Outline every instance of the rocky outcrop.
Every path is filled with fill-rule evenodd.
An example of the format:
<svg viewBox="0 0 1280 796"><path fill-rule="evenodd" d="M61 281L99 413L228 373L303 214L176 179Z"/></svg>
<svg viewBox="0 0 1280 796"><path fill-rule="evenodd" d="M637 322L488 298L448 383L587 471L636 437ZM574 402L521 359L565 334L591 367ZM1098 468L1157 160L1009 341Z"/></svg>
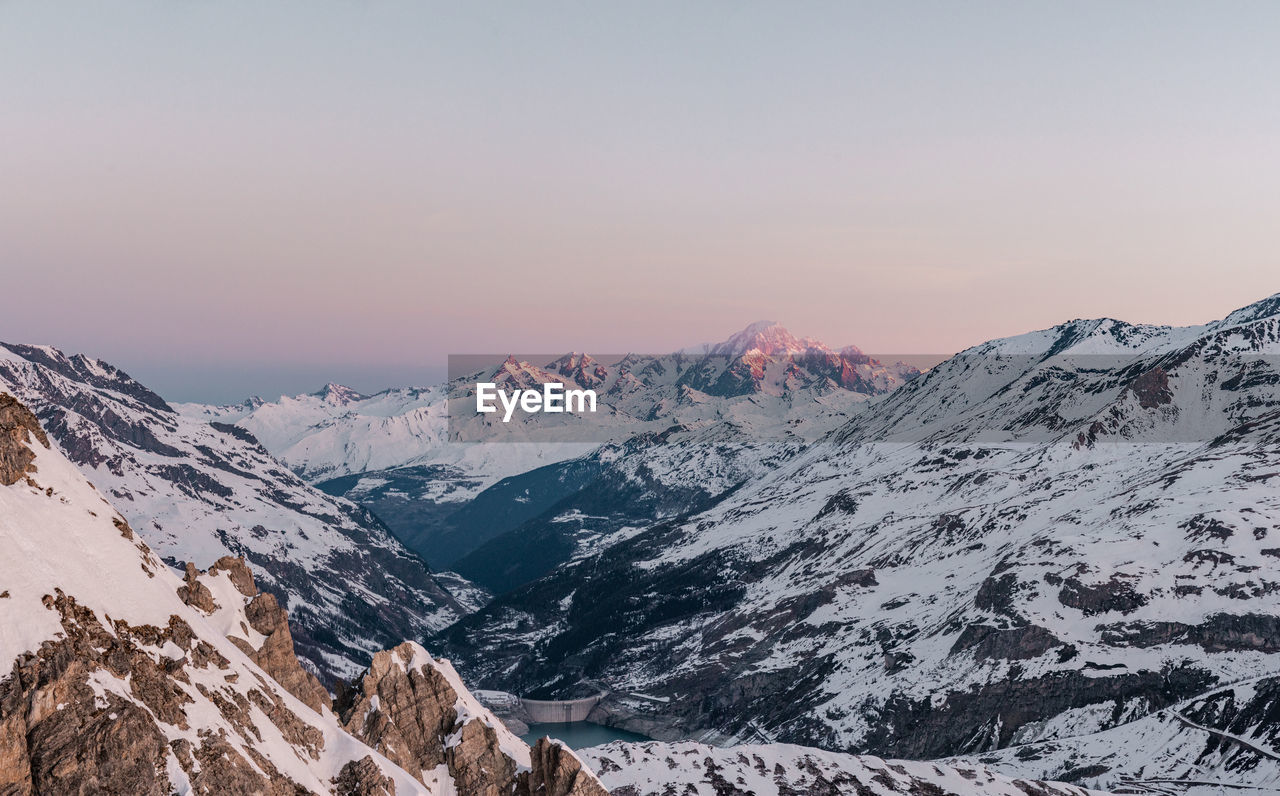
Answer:
<svg viewBox="0 0 1280 796"><path fill-rule="evenodd" d="M317 711L330 709L332 704L330 695L313 674L303 669L296 654L286 612L279 604L275 596L269 593L262 593L252 599L245 608L252 629L267 636L260 648L249 652L250 658L290 692Z"/></svg>
<svg viewBox="0 0 1280 796"><path fill-rule="evenodd" d="M410 772L435 772L443 765L460 792L477 796L502 796L509 793L523 761L524 744L513 736L468 693L448 662L433 660L419 645L409 642L375 655L371 666L337 710L346 730Z"/></svg>
<svg viewBox="0 0 1280 796"><path fill-rule="evenodd" d="M207 613L212 613L217 610L218 606L207 586L199 581L198 577L200 573L193 563L189 562L185 566L185 574L184 585L177 590L178 595L184 603Z"/></svg>
<svg viewBox="0 0 1280 796"><path fill-rule="evenodd" d="M49 442L35 415L10 394L0 393L0 485L12 485L33 469L34 452L27 446L32 436L46 448L50 447Z"/></svg>
<svg viewBox="0 0 1280 796"><path fill-rule="evenodd" d="M334 780L334 791L336 796L395 796L396 791L393 782L381 772L370 756L358 760L349 762Z"/></svg>
<svg viewBox="0 0 1280 796"><path fill-rule="evenodd" d="M559 742L543 736L531 751L532 769L527 775L522 775L516 791L516 796L608 796L609 792L574 753Z"/></svg>
<svg viewBox="0 0 1280 796"><path fill-rule="evenodd" d="M1080 610L1087 616L1104 613L1115 612L1127 614L1145 605L1149 599L1146 595L1137 592L1132 585L1114 577L1104 583L1093 585L1082 583L1079 579L1072 577L1065 580L1057 597L1063 605Z"/></svg>
<svg viewBox="0 0 1280 796"><path fill-rule="evenodd" d="M1173 394L1170 388L1168 373L1161 367L1157 367L1140 375L1130 386L1130 390L1137 396L1140 406L1144 409L1153 409L1171 403L1173 399Z"/></svg>
<svg viewBox="0 0 1280 796"><path fill-rule="evenodd" d="M168 627L132 626L120 619L107 626L91 611L60 592L46 598L46 606L60 615L64 636L17 660L10 675L0 684L0 792L20 794L59 793L93 793L168 794L173 790L165 766L172 755L197 792L294 794L298 786L260 755L251 761L216 735L204 736L198 745L182 740L168 741L158 722L188 730L187 706L193 701L185 689L193 686L189 669L228 669L228 661L196 636L189 624L174 615ZM156 662L146 649L169 647L191 651L188 656ZM298 734L298 743L316 752L324 742L315 730ZM254 688L249 699L263 707L279 706L273 696ZM121 693L102 684L127 681L127 692ZM249 727L248 716L235 717Z"/></svg>
<svg viewBox="0 0 1280 796"><path fill-rule="evenodd" d="M272 593L259 592L250 569L242 558L226 556L217 561L203 574L192 563L187 563L185 583L178 590L178 595L187 604L211 615L220 611L232 611L242 615L229 620L234 630L228 633L228 638L285 689L316 711L332 709L332 698L315 675L303 668L296 653L287 613ZM233 605L218 605L210 585L223 576L233 588L219 590L237 602ZM262 637L260 642L248 640L255 634ZM242 634L235 632L237 625Z"/></svg>
<svg viewBox="0 0 1280 796"><path fill-rule="evenodd" d="M231 556L224 556L216 561L210 569L210 573L226 572L230 581L241 594L251 598L260 593L251 570L243 558Z"/></svg>
<svg viewBox="0 0 1280 796"><path fill-rule="evenodd" d="M1024 660L1038 657L1050 649L1062 646L1062 642L1045 628L1034 625L1003 629L976 624L967 626L952 647L952 656L968 649L979 660L1003 659L1010 660Z"/></svg>

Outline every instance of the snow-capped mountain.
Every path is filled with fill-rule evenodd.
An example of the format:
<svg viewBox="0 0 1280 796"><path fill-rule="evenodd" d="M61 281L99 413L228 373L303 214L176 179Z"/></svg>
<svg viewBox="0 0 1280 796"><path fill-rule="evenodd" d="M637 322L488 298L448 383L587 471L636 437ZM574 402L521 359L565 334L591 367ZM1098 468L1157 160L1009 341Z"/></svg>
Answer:
<svg viewBox="0 0 1280 796"><path fill-rule="evenodd" d="M581 445L544 446L537 450L505 449L504 456L483 446L454 445L449 442L445 386L394 388L366 397L343 385L330 384L320 391L266 402L255 397L239 404L221 406L187 403L174 404L175 410L190 418L236 425L251 432L264 447L303 478L315 484L349 476L412 467L435 468L437 473L424 497L448 503L463 501L501 478L582 454L594 447Z"/></svg>
<svg viewBox="0 0 1280 796"><path fill-rule="evenodd" d="M277 595L292 616L299 650L327 681L359 672L375 651L447 626L469 609L434 578L424 562L405 548L368 510L312 488L270 456L244 428L192 419L174 412L160 397L109 364L80 355L70 356L46 347L0 345L0 388L14 394L35 411L57 445L117 506L153 550L173 566L190 561L203 569L225 555L243 556L254 566L265 589ZM465 594L472 590L454 577L451 581Z"/></svg>
<svg viewBox="0 0 1280 796"><path fill-rule="evenodd" d="M366 398L341 385L330 385L318 392L264 402L257 398L234 405L175 404L175 409L192 420L230 425L250 432L267 450L302 477L332 495L346 497L373 510L406 543L433 566L446 567L459 556L446 554L437 537L450 529L445 519L480 493L505 478L587 454L597 446L590 443L551 443L536 445L457 444L449 440L445 387L391 389Z"/></svg>
<svg viewBox="0 0 1280 796"><path fill-rule="evenodd" d="M772 461L831 430L873 396L883 394L918 376L918 369L902 363L884 364L851 347L837 351L811 339L798 339L779 325L759 322L719 344L668 355L605 357L571 353L541 364L509 358L471 372L454 374L447 388L393 389L366 398L339 386L266 404L253 400L234 406L177 405L188 417L235 424L252 432L266 448L305 478L375 510L402 539L436 567L464 566L487 585L501 588L539 573L577 544L558 538L552 546L557 555L529 559L533 569L499 573L479 548L530 521L578 491L631 440L660 438L663 444L701 434L703 441L685 447L704 452L686 459L675 493L660 499L664 512L618 517L634 524L698 508L760 471L761 461ZM505 389L532 388L551 381L597 390L600 410L588 419L567 415L542 415L534 422L504 424L492 416L474 414L474 386L484 380ZM609 467L615 480L637 486L639 471L654 471L634 456L628 464ZM773 438L780 446L762 453L760 442ZM459 562L474 551L478 558L463 565ZM579 531L559 523L554 531ZM672 448L646 455L670 456ZM649 482L652 494L662 485Z"/></svg>
<svg viewBox="0 0 1280 796"><path fill-rule="evenodd" d="M1274 577L1280 514L1274 479L1280 471L1280 295L1200 328L1135 326L1111 320L1079 321L970 349L857 413L830 436L786 458L699 513L620 532L446 631L453 657L484 686L545 695L567 692L584 678L611 691L595 718L665 738L700 736L714 741L769 739L920 759L1046 744L1069 750L1079 737L1141 727L1177 704L1202 704L1201 725L1275 727L1274 722L1238 720L1211 697L1225 685L1280 671L1280 579ZM1215 777L1254 785L1254 774L1230 763L1240 756L1212 754L1223 735L1193 737L1177 761L1193 761ZM1114 785L1134 767L1113 761L1082 773L1065 765L1028 773Z"/></svg>

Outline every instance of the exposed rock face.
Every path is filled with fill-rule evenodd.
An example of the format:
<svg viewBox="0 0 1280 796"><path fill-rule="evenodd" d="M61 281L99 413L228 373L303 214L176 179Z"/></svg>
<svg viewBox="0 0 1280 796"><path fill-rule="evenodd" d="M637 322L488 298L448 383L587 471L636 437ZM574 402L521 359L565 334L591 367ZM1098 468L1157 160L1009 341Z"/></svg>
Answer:
<svg viewBox="0 0 1280 796"><path fill-rule="evenodd" d="M269 638L250 627L249 613L229 571L179 580L57 449L35 446L36 435L26 427L20 436L3 435L5 439L28 439L28 468L38 465L39 486L27 477L0 488L0 655L0 794L15 796L42 794L262 794L272 796L332 793L341 781L351 793L427 794L421 783L342 731L334 717L309 710L238 649L222 628L243 616L244 631L258 642ZM263 599L258 625L275 633L284 616ZM8 419L25 417L8 403ZM216 606L212 615L194 605Z"/></svg>
<svg viewBox="0 0 1280 796"><path fill-rule="evenodd" d="M35 454L27 445L32 435L47 449L50 443L34 414L9 394L0 393L0 485L12 485L30 471Z"/></svg>
<svg viewBox="0 0 1280 796"><path fill-rule="evenodd" d="M377 653L368 672L338 709L345 728L409 772L436 772L443 765L460 792L477 796L499 796L510 794L518 769L527 766L527 748L471 697L447 662L433 660L421 647L408 641L394 649Z"/></svg>
<svg viewBox="0 0 1280 796"><path fill-rule="evenodd" d="M527 775L522 776L516 792L518 796L608 796L609 792L574 753L558 742L543 736L532 749L532 769Z"/></svg>
<svg viewBox="0 0 1280 796"><path fill-rule="evenodd" d="M330 696L315 676L302 668L296 655L286 613L272 594L263 593L252 599L246 607L246 613L252 628L267 637L260 648L249 653L251 658L280 684L315 710L330 709L332 702Z"/></svg>
<svg viewBox="0 0 1280 796"><path fill-rule="evenodd" d="M193 686L185 667L227 669L228 661L198 640L189 624L174 615L167 629L147 625L134 627L119 619L108 627L92 612L61 592L45 601L60 616L65 638L45 643L38 651L20 658L0 689L0 791L25 794L110 792L165 795L172 791L165 763L172 752L198 792L294 794L298 786L264 758L249 760L216 735L206 736L200 745L167 741L156 720L184 729L190 727L184 710L192 701L182 686ZM192 657L156 663L144 648L171 644L182 650L194 646ZM103 675L129 683L132 700L99 685ZM316 751L324 744L319 733L300 731L297 742ZM270 695L255 689L250 699L267 710L277 705Z"/></svg>
<svg viewBox="0 0 1280 796"><path fill-rule="evenodd" d="M273 594L260 592L244 560L225 556L204 572L189 564L180 582L58 450L36 448L31 439L44 440L31 413L12 399L3 405L6 450L25 474L39 465L40 485L23 477L0 489L0 640L0 795L132 793L160 796L176 793L282 796L334 793L356 796L456 793L471 796L511 796L530 769L529 750L471 696L452 667L411 642L378 655L345 719L412 771L412 775L341 729L325 691L295 656L287 615Z"/></svg>
<svg viewBox="0 0 1280 796"><path fill-rule="evenodd" d="M208 613L212 613L219 608L208 588L198 580L199 571L192 562L188 562L185 567L185 578L184 585L177 590L178 595L186 604Z"/></svg>
<svg viewBox="0 0 1280 796"><path fill-rule="evenodd" d="M395 796L394 783L381 772L371 757L366 756L360 760L349 762L334 780L334 789L336 796Z"/></svg>
<svg viewBox="0 0 1280 796"><path fill-rule="evenodd" d="M249 567L242 558L225 556L214 563L206 573L200 573L191 562L186 565L186 581L177 593L186 603L210 615L220 611L232 611L229 639L283 687L316 711L332 709L332 699L315 675L303 668L295 650L287 614L274 595L258 591ZM227 605L218 605L209 584L218 589ZM231 588L218 587L219 580L224 580ZM259 641L251 637L255 634L264 637Z"/></svg>
<svg viewBox="0 0 1280 796"><path fill-rule="evenodd" d="M226 571L231 582L240 593L247 597L255 597L259 591L254 579L252 572L242 557L224 556L216 561L210 569L210 573Z"/></svg>

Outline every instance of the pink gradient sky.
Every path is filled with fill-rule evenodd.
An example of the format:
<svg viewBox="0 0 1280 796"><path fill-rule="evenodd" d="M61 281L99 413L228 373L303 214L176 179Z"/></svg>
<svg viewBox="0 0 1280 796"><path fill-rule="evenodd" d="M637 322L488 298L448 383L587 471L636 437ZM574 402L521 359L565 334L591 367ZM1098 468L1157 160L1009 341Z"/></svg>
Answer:
<svg viewBox="0 0 1280 796"><path fill-rule="evenodd" d="M1280 290L1275 227L1280 214L1279 4L1085 3L537 3L100 3L68 14L47 3L0 3L0 265L7 285L0 340L50 343L110 359L177 400L312 389L331 377L367 389L439 376L447 353L522 350L662 351L725 337L754 319L774 318L798 333L875 352L943 353L1080 316L1180 324L1203 322Z"/></svg>

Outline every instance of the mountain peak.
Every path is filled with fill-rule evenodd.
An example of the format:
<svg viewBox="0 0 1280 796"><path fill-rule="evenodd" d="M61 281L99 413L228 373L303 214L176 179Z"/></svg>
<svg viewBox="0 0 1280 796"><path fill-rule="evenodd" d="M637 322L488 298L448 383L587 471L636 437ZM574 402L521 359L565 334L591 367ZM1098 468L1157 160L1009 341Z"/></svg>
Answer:
<svg viewBox="0 0 1280 796"><path fill-rule="evenodd" d="M810 338L797 338L778 322L762 320L752 323L723 342L710 347L708 353L716 355L740 356L752 351L758 351L768 356L799 353L812 349L828 349L821 342Z"/></svg>
<svg viewBox="0 0 1280 796"><path fill-rule="evenodd" d="M328 404L335 406L343 406L363 400L367 397L355 390L344 385L332 382L327 384L320 390L312 394Z"/></svg>

